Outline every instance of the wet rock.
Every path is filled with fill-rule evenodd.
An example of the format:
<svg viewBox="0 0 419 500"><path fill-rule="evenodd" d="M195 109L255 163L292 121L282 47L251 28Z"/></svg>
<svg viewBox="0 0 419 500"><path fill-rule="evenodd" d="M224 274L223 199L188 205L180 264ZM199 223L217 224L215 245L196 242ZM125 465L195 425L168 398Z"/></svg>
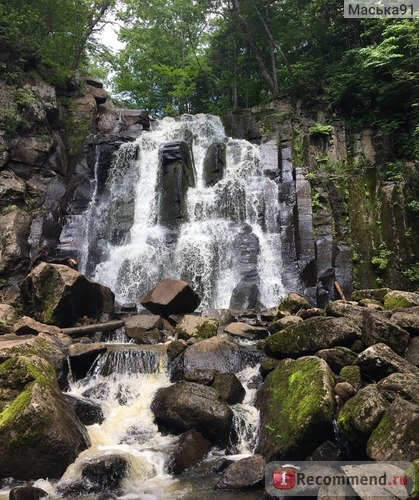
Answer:
<svg viewBox="0 0 419 500"><path fill-rule="evenodd" d="M355 362L357 358L357 354L347 348L343 347L337 347L329 349L323 349L315 353L316 356L321 358L325 360L328 364L334 373L339 373L343 367L351 365Z"/></svg>
<svg viewBox="0 0 419 500"><path fill-rule="evenodd" d="M250 340L258 340L267 337L269 333L267 329L263 327L253 326L243 322L233 322L226 326L224 329L225 332L233 336L241 337Z"/></svg>
<svg viewBox="0 0 419 500"><path fill-rule="evenodd" d="M407 361L417 367L419 367L419 337L415 337L410 339L404 356Z"/></svg>
<svg viewBox="0 0 419 500"><path fill-rule="evenodd" d="M225 338L216 336L200 342L194 345L190 346L178 356L172 365L171 372L171 380L175 381L183 379L185 374L195 369L208 369L223 373L237 373L247 366L256 364L259 358L258 354L250 353L239 347L236 343L232 342Z"/></svg>
<svg viewBox="0 0 419 500"><path fill-rule="evenodd" d="M417 458L419 451L419 444L417 438L419 435L419 406L397 397L391 405L370 437L367 444L367 453L368 457L374 460L404 460L410 462Z"/></svg>
<svg viewBox="0 0 419 500"><path fill-rule="evenodd" d="M265 459L260 455L256 455L251 457L245 458L233 463L227 467L216 487L217 489L228 490L242 490L256 487L262 484L265 478L265 471L267 463Z"/></svg>
<svg viewBox="0 0 419 500"><path fill-rule="evenodd" d="M38 500L48 496L48 493L41 489L33 486L20 486L22 487L11 488L9 495L9 500Z"/></svg>
<svg viewBox="0 0 419 500"><path fill-rule="evenodd" d="M182 340L175 340L170 342L167 348L167 357L169 362L171 362L184 351L187 347L186 342Z"/></svg>
<svg viewBox="0 0 419 500"><path fill-rule="evenodd" d="M26 186L24 181L16 176L13 171L9 170L4 170L0 172L0 206L4 207L16 204L21 204L24 202L26 191Z"/></svg>
<svg viewBox="0 0 419 500"><path fill-rule="evenodd" d="M208 479L209 476L217 474L225 470L233 461L223 457L206 460L201 462L195 466L188 469L187 474L188 477L199 478L204 478Z"/></svg>
<svg viewBox="0 0 419 500"><path fill-rule="evenodd" d="M307 354L312 354L321 349L333 347L338 345L341 346L350 345L361 333L358 327L346 318L317 317L309 319L303 322L288 327L281 331L274 334L266 340L265 352L270 356L279 358L292 357L298 357Z"/></svg>
<svg viewBox="0 0 419 500"><path fill-rule="evenodd" d="M346 366L341 369L339 376L339 382L346 382L350 384L357 390L361 387L362 380L361 379L361 372L359 366Z"/></svg>
<svg viewBox="0 0 419 500"><path fill-rule="evenodd" d="M419 373L419 369L398 355L389 347L383 343L379 343L368 348L359 354L357 364L360 368L362 373L367 375L374 380L380 380L393 373L411 373L415 374Z"/></svg>
<svg viewBox="0 0 419 500"><path fill-rule="evenodd" d="M91 343L87 344L77 343L68 347L68 354L70 361L72 375L76 380L84 378L98 356L106 351L106 346L102 343Z"/></svg>
<svg viewBox="0 0 419 500"><path fill-rule="evenodd" d="M343 402L345 402L351 398L356 393L355 389L352 385L347 382L339 382L334 388L335 394L341 398Z"/></svg>
<svg viewBox="0 0 419 500"><path fill-rule="evenodd" d="M64 394L65 399L69 402L73 409L78 419L85 425L92 425L98 423L98 424L102 423L104 419L104 415L101 407L98 403L69 394Z"/></svg>
<svg viewBox="0 0 419 500"><path fill-rule="evenodd" d="M101 314L112 314L113 310L114 296L109 288L89 280L75 270L63 265L41 263L34 268L21 284L21 296L24 309L36 312L42 322L49 324L55 324L62 327L72 326L79 319L84 316L97 319Z"/></svg>
<svg viewBox="0 0 419 500"><path fill-rule="evenodd" d="M17 479L59 478L80 452L89 446L90 442L86 431L59 390L54 370L48 362L36 356L11 358L0 365L0 472L2 478L12 476Z"/></svg>
<svg viewBox="0 0 419 500"><path fill-rule="evenodd" d="M416 306L419 306L419 292L394 291L390 291L384 298L384 305L385 309L408 308Z"/></svg>
<svg viewBox="0 0 419 500"><path fill-rule="evenodd" d="M383 343L387 345L399 355L403 355L406 349L409 339L409 334L403 329L375 313L371 311L366 311L364 314L362 333L362 340L367 347L379 343Z"/></svg>
<svg viewBox="0 0 419 500"><path fill-rule="evenodd" d="M190 382L181 382L158 390L152 403L151 408L159 425L173 432L183 432L191 429L195 429L212 442L224 446L228 440L233 417L233 413L227 404L220 400L218 392L213 388Z"/></svg>
<svg viewBox="0 0 419 500"><path fill-rule="evenodd" d="M212 447L212 444L199 433L195 430L191 429L180 436L173 458L173 464L171 469L174 474L179 474L200 462L208 453Z"/></svg>
<svg viewBox="0 0 419 500"><path fill-rule="evenodd" d="M140 303L147 309L154 314L159 315L166 318L173 314L192 313L199 305L201 300L199 297L185 281L179 280L173 280L168 278L162 281L151 290L146 293L141 299Z"/></svg>
<svg viewBox="0 0 419 500"><path fill-rule="evenodd" d="M186 195L188 188L195 186L195 173L190 151L187 142L182 141L164 144L159 151L160 161L159 184L159 199L158 203L159 209L159 222L163 225L169 227L176 227L183 220L186 215Z"/></svg>
<svg viewBox="0 0 419 500"><path fill-rule="evenodd" d="M306 461L338 461L342 459L342 451L338 444L332 441L328 440L321 444L319 447L315 449L313 453L307 457Z"/></svg>
<svg viewBox="0 0 419 500"><path fill-rule="evenodd" d="M332 433L331 431L335 405L333 387L334 383L332 374L326 362L316 357L304 357L297 360L283 360L274 371L267 376L258 396L258 405L260 409L260 435L257 451L270 460L275 459L304 459Z"/></svg>
<svg viewBox="0 0 419 500"><path fill-rule="evenodd" d="M216 318L197 316L191 315L185 315L181 320L176 326L176 330L179 332L182 332L182 338L196 336L200 337L204 330L212 328L215 332L218 328L219 323Z"/></svg>
<svg viewBox="0 0 419 500"><path fill-rule="evenodd" d="M384 299L387 294L392 290L388 288L379 288L377 289L365 289L354 291L352 294L352 301L360 301L366 299L375 300L384 303Z"/></svg>
<svg viewBox="0 0 419 500"><path fill-rule="evenodd" d="M290 326L294 325L303 321L302 317L292 315L288 315L271 323L268 328L269 332L272 334L282 330L288 326Z"/></svg>
<svg viewBox="0 0 419 500"><path fill-rule="evenodd" d="M388 401L393 402L396 397L399 396L409 401L419 404L419 374L407 373L394 373L378 382L377 387L379 391Z"/></svg>
<svg viewBox="0 0 419 500"><path fill-rule="evenodd" d="M22 316L13 326L13 332L17 335L37 335L42 332L47 333L51 335L58 335L62 333L61 329L57 327L41 323L27 316Z"/></svg>
<svg viewBox="0 0 419 500"><path fill-rule="evenodd" d="M130 316L125 319L125 327L126 335L130 338L141 341L144 337L145 332L158 328L162 328L162 320L160 316L147 314L138 315Z"/></svg>
<svg viewBox="0 0 419 500"><path fill-rule="evenodd" d="M29 246L28 241L31 219L29 215L19 209L15 208L0 217L0 225L1 229L0 240L0 274L7 276L26 269L29 263Z"/></svg>
<svg viewBox="0 0 419 500"><path fill-rule="evenodd" d="M340 432L349 440L352 445L357 446L365 445L369 437L388 407L388 403L374 385L370 385L358 391L356 395L347 401L341 409L337 421L337 425Z"/></svg>
<svg viewBox="0 0 419 500"><path fill-rule="evenodd" d="M212 143L208 148L205 155L204 162L204 169L203 173L205 186L214 186L217 182L223 178L226 162L226 145L222 143Z"/></svg>
<svg viewBox="0 0 419 500"><path fill-rule="evenodd" d="M213 370L204 370L196 369L185 374L185 380L189 382L193 382L205 385L211 385L214 379L216 372Z"/></svg>
<svg viewBox="0 0 419 500"><path fill-rule="evenodd" d="M280 360L272 358L264 358L262 361L260 370L261 374L264 378L279 365L280 361Z"/></svg>
<svg viewBox="0 0 419 500"><path fill-rule="evenodd" d="M224 326L232 322L232 316L229 310L227 309L206 309L202 311L201 316L204 317L209 317L217 320L219 325L220 326Z"/></svg>
<svg viewBox="0 0 419 500"><path fill-rule="evenodd" d="M211 385L219 394L221 399L231 405L242 402L245 395L245 390L242 385L238 378L234 374L230 373L215 373L215 375Z"/></svg>

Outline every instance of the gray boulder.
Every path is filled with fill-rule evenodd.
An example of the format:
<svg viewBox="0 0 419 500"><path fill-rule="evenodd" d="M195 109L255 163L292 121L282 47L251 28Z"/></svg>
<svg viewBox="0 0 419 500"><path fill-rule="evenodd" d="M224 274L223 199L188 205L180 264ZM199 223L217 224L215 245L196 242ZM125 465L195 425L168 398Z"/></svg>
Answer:
<svg viewBox="0 0 419 500"><path fill-rule="evenodd" d="M20 209L14 208L10 212L0 216L0 225L1 229L0 240L0 273L7 276L26 269L29 263L29 246L28 241L31 217Z"/></svg>
<svg viewBox="0 0 419 500"><path fill-rule="evenodd" d="M180 436L173 458L173 463L170 470L175 474L180 474L185 470L199 463L208 453L212 447L212 444L199 433L193 429L187 431Z"/></svg>
<svg viewBox="0 0 419 500"><path fill-rule="evenodd" d="M265 459L260 455L256 455L251 457L245 458L235 462L228 466L221 479L217 484L215 488L225 490L243 490L253 488L262 485L265 479L265 471L267 463Z"/></svg>
<svg viewBox="0 0 419 500"><path fill-rule="evenodd" d="M370 311L365 311L364 316L362 332L362 339L366 346L370 346L379 343L383 343L387 345L395 352L400 355L403 355L406 349L409 339L409 333L392 322L384 318L381 314Z"/></svg>

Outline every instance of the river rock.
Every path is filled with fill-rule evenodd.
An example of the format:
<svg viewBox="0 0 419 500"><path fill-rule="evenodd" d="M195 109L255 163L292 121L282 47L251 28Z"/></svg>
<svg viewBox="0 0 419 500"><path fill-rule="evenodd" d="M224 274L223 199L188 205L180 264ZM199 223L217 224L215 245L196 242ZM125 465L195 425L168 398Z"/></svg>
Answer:
<svg viewBox="0 0 419 500"><path fill-rule="evenodd" d="M1 229L0 240L0 274L9 275L25 269L29 262L29 246L28 241L31 219L29 215L19 209L15 208L0 217L0 225Z"/></svg>
<svg viewBox="0 0 419 500"><path fill-rule="evenodd" d="M326 361L334 373L339 373L343 367L351 365L355 362L357 358L357 354L347 348L343 347L334 347L336 348L324 349L316 352L315 355Z"/></svg>
<svg viewBox="0 0 419 500"><path fill-rule="evenodd" d="M308 309L311 307L308 301L302 296L296 293L290 293L281 301L278 307L279 310L288 312L291 314L296 314L302 309Z"/></svg>
<svg viewBox="0 0 419 500"><path fill-rule="evenodd" d="M303 319L299 316L292 315L288 315L273 322L269 325L268 329L271 334L275 333L282 330L288 326L294 325L298 323L303 321Z"/></svg>
<svg viewBox="0 0 419 500"><path fill-rule="evenodd" d="M213 370L223 373L237 373L250 364L256 364L259 358L259 354L248 352L241 348L235 343L223 337L216 336L202 341L190 346L179 355L174 361L171 368L171 380L175 381L183 379L185 374L195 369Z"/></svg>
<svg viewBox="0 0 419 500"><path fill-rule="evenodd" d="M385 309L408 308L416 306L419 306L419 292L395 291L390 291L384 298L384 305Z"/></svg>
<svg viewBox="0 0 419 500"><path fill-rule="evenodd" d="M393 373L411 373L415 374L419 373L419 369L398 355L389 347L383 343L379 343L368 348L359 354L357 364L361 369L362 373L367 375L371 378L378 381Z"/></svg>
<svg viewBox="0 0 419 500"><path fill-rule="evenodd" d="M219 323L216 318L206 317L191 315L185 315L181 320L176 326L176 330L182 332L182 336L186 337L201 336L201 333L205 332L205 330L212 328L215 332L218 328Z"/></svg>
<svg viewBox="0 0 419 500"><path fill-rule="evenodd" d="M369 438L367 445L367 454L369 458L376 461L387 460L402 460L410 462L419 457L419 444L418 440L419 432L419 406L401 398L397 397L384 415L376 428Z"/></svg>
<svg viewBox="0 0 419 500"><path fill-rule="evenodd" d="M326 308L326 312L328 316L341 317L347 317L351 319L358 326L362 329L363 323L363 316L366 309L353 302L350 302L341 300L337 300L332 302L328 304Z"/></svg>
<svg viewBox="0 0 419 500"><path fill-rule="evenodd" d="M366 346L370 346L379 343L383 343L387 345L395 352L400 355L403 355L406 349L409 339L409 333L373 311L365 311L363 319L362 338L363 341Z"/></svg>
<svg viewBox="0 0 419 500"><path fill-rule="evenodd" d="M98 424L102 423L104 419L104 415L101 406L97 403L87 399L75 396L71 394L64 394L65 399L69 402L73 409L75 414L80 421L85 425L92 425L98 423Z"/></svg>
<svg viewBox="0 0 419 500"><path fill-rule="evenodd" d="M68 351L72 375L76 380L84 378L87 374L96 358L107 349L106 344L94 342L96 343L86 343L88 344L77 343L69 346Z"/></svg>
<svg viewBox="0 0 419 500"><path fill-rule="evenodd" d="M334 390L336 395L340 397L343 402L345 402L351 398L356 393L355 389L350 383L346 382L340 382L335 385Z"/></svg>
<svg viewBox="0 0 419 500"><path fill-rule="evenodd" d="M212 447L212 444L199 433L196 430L192 429L187 431L180 436L173 458L173 464L170 470L175 474L179 474L190 467L199 463L208 453Z"/></svg>
<svg viewBox="0 0 419 500"><path fill-rule="evenodd" d="M257 326L253 326L243 322L233 322L226 326L224 329L225 332L233 336L241 337L250 340L257 340L262 339L268 336L270 334L266 328Z"/></svg>
<svg viewBox="0 0 419 500"><path fill-rule="evenodd" d="M333 389L334 383L333 376L326 362L316 357L302 357L296 361L288 359L281 362L276 369L267 376L258 396L258 405L260 409L260 435L257 451L270 460L277 459L304 459L331 434L335 406Z"/></svg>
<svg viewBox="0 0 419 500"><path fill-rule="evenodd" d="M49 324L53 324L63 327L72 326L79 319L84 316L95 318L102 314L113 314L114 295L109 288L89 280L81 274L67 266L56 264L50 264L42 262L34 268L21 284L21 296L24 309L36 312L42 322Z"/></svg>
<svg viewBox="0 0 419 500"><path fill-rule="evenodd" d="M140 341L144 339L145 332L155 329L158 329L162 327L162 319L159 315L142 314L130 316L125 319L125 325L126 335L130 338Z"/></svg>
<svg viewBox="0 0 419 500"><path fill-rule="evenodd" d="M9 495L9 500L40 500L40 499L48 496L47 492L39 488L32 486L19 486L21 487L11 488Z"/></svg>
<svg viewBox="0 0 419 500"><path fill-rule="evenodd" d="M419 337L415 337L410 339L404 356L407 361L417 367L419 367Z"/></svg>
<svg viewBox="0 0 419 500"><path fill-rule="evenodd" d="M73 462L79 453L90 445L89 438L86 431L61 393L57 384L54 370L48 362L36 356L10 358L0 365L0 470L1 477L11 477L24 480L43 478L57 478L61 476L69 464Z"/></svg>
<svg viewBox="0 0 419 500"><path fill-rule="evenodd" d="M354 324L346 318L316 317L288 327L281 331L274 334L266 340L265 349L268 356L281 358L290 357L298 357L307 354L313 354L318 350L332 347L350 345L355 339L361 335L360 329Z"/></svg>
<svg viewBox="0 0 419 500"><path fill-rule="evenodd" d="M42 332L47 333L51 335L57 335L62 334L62 330L59 328L51 325L47 325L39 322L27 316L22 316L13 326L13 330L16 335L37 335Z"/></svg>
<svg viewBox="0 0 419 500"><path fill-rule="evenodd" d="M216 486L217 489L228 490L242 490L256 487L263 484L265 477L265 471L267 463L263 456L259 455L256 455L251 457L245 458L232 463L224 472L221 479Z"/></svg>
<svg viewBox="0 0 419 500"><path fill-rule="evenodd" d="M238 378L234 374L230 373L220 373L216 372L212 382L210 386L216 389L219 394L221 399L231 405L234 404L241 403L245 395L245 390Z"/></svg>
<svg viewBox="0 0 419 500"><path fill-rule="evenodd" d="M211 387L189 382L181 382L158 390L152 403L151 408L159 425L176 433L194 429L201 433L204 437L217 444L224 445L228 442L233 417L233 413L227 404L220 400L218 392Z"/></svg>
<svg viewBox="0 0 419 500"><path fill-rule="evenodd" d="M409 401L419 404L419 374L407 373L394 373L378 382L377 387L379 391L388 401L393 402L396 397L399 396Z"/></svg>
<svg viewBox="0 0 419 500"><path fill-rule="evenodd" d="M183 340L173 340L168 344L167 349L167 358L169 362L171 362L178 356L187 348L187 343Z"/></svg>
<svg viewBox="0 0 419 500"><path fill-rule="evenodd" d="M346 382L350 384L357 390L361 387L362 381L361 376L361 372L359 366L355 365L356 366L344 366L341 370L339 374L339 382Z"/></svg>
<svg viewBox="0 0 419 500"><path fill-rule="evenodd" d="M337 425L340 432L355 446L365 445L369 437L388 407L388 403L373 384L368 386L359 390L357 394L346 402L341 409L337 421Z"/></svg>
<svg viewBox="0 0 419 500"><path fill-rule="evenodd" d="M143 306L154 314L159 315L166 318L173 314L192 313L199 305L201 300L199 297L185 281L179 280L175 280L167 278L162 281L142 297L140 302Z"/></svg>
<svg viewBox="0 0 419 500"><path fill-rule="evenodd" d="M391 316L391 322L396 325L413 335L419 335L419 308L415 307L413 308L409 308L404 311L400 311L394 312Z"/></svg>

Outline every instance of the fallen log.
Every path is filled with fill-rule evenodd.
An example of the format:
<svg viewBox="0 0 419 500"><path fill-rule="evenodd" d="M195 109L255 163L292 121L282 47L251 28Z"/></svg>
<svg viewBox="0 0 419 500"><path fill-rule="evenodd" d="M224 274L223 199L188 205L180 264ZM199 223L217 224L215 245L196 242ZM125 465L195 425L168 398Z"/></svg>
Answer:
<svg viewBox="0 0 419 500"><path fill-rule="evenodd" d="M115 320L107 322L87 325L67 328L62 328L62 332L66 335L76 337L86 335L93 333L113 330L117 329L125 325L125 320Z"/></svg>
<svg viewBox="0 0 419 500"><path fill-rule="evenodd" d="M343 300L345 302L347 301L342 289L337 281L336 282L335 280L334 285L342 301Z"/></svg>

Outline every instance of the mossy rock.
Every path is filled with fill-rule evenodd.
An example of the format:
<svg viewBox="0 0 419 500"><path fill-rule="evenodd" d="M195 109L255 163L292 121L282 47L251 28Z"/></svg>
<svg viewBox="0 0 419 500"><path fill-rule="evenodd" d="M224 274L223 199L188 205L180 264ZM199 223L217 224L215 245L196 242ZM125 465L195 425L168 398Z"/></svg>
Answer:
<svg viewBox="0 0 419 500"><path fill-rule="evenodd" d="M410 462L417 458L419 451L418 439L419 433L419 406L401 398L397 397L384 415L376 428L369 438L367 445L367 456L374 460L401 460Z"/></svg>
<svg viewBox="0 0 419 500"><path fill-rule="evenodd" d="M89 446L89 439L85 428L75 416L74 411L64 398L58 387L53 367L45 360L37 356L12 357L0 365L0 477L12 476L17 479L59 478L81 451Z"/></svg>
<svg viewBox="0 0 419 500"><path fill-rule="evenodd" d="M335 407L333 390L334 382L333 376L326 362L316 357L304 357L295 361L288 359L281 362L275 370L268 374L258 397L261 418L260 429L260 437L257 452L270 459L304 459L325 440L332 431L332 425Z"/></svg>
<svg viewBox="0 0 419 500"><path fill-rule="evenodd" d="M390 291L384 298L384 305L385 309L407 308L417 306L419 305L419 293L415 292L395 291Z"/></svg>
<svg viewBox="0 0 419 500"><path fill-rule="evenodd" d="M278 307L279 311L286 311L292 314L295 314L302 309L308 309L311 307L309 303L305 298L300 295L296 293L291 293L284 298L281 302Z"/></svg>
<svg viewBox="0 0 419 500"><path fill-rule="evenodd" d="M234 404L241 403L245 395L245 390L237 376L231 373L222 373L216 372L214 379L211 385L219 394L222 400L230 404Z"/></svg>
<svg viewBox="0 0 419 500"><path fill-rule="evenodd" d="M349 441L353 446L358 447L365 445L369 437L388 407L388 403L381 395L375 386L371 385L362 389L353 397L347 401L341 409L337 421L337 425L339 430Z"/></svg>
<svg viewBox="0 0 419 500"><path fill-rule="evenodd" d="M382 304L384 301L384 297L392 290L388 288L377 288L375 289L365 289L354 291L352 294L352 300L359 302L360 301L366 299L375 300Z"/></svg>
<svg viewBox="0 0 419 500"><path fill-rule="evenodd" d="M330 348L336 346L348 346L358 337L360 337L361 333L360 329L347 318L323 317L315 317L294 325L289 326L283 330L272 335L266 340L265 351L268 356L280 358L291 357L297 357L308 354L313 354L319 350Z"/></svg>
<svg viewBox="0 0 419 500"><path fill-rule="evenodd" d="M262 360L260 370L262 376L265 377L277 367L281 361L277 359L267 357Z"/></svg>
<svg viewBox="0 0 419 500"><path fill-rule="evenodd" d="M346 382L350 384L357 390L361 387L362 380L361 377L361 372L359 366L344 366L341 370L339 376L339 382Z"/></svg>

